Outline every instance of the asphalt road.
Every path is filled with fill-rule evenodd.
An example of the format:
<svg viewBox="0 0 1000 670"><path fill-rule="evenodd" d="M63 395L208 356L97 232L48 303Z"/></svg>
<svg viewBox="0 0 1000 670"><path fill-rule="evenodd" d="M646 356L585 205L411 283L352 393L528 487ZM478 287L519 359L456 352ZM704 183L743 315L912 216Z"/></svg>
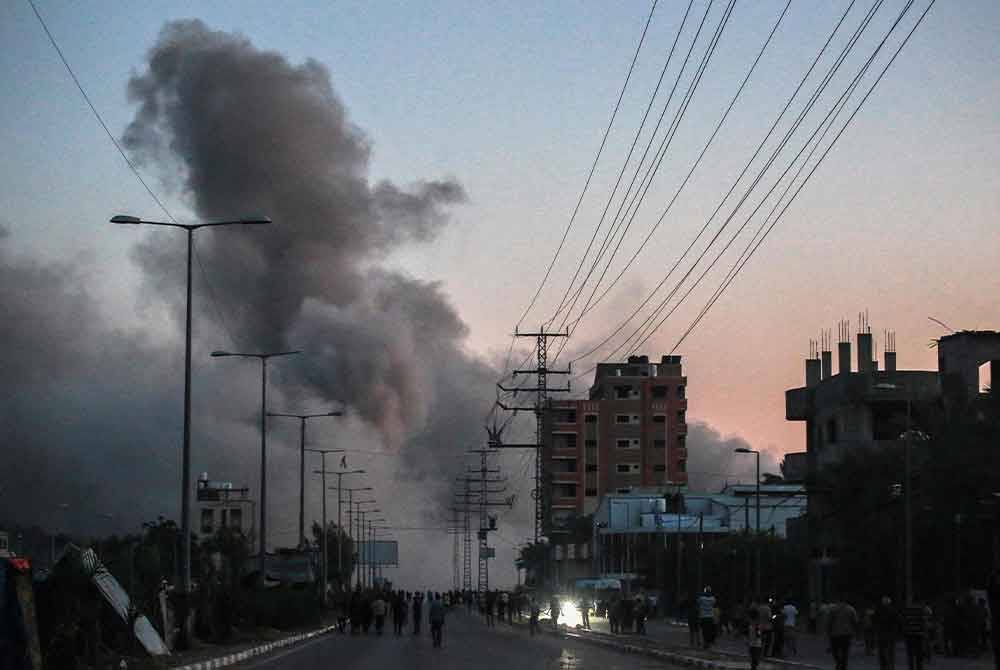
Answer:
<svg viewBox="0 0 1000 670"><path fill-rule="evenodd" d="M401 637L393 637L389 623L388 632L381 637L331 634L310 642L235 666L242 669L281 670L304 669L384 670L389 667L410 670L466 670L471 667L480 670L618 670L659 669L671 667L653 659L621 653L568 639L547 635L529 636L525 628L506 625L487 628L480 618L461 611L449 613L445 628L443 649L432 648L429 630L426 625L418 637L409 632Z"/></svg>

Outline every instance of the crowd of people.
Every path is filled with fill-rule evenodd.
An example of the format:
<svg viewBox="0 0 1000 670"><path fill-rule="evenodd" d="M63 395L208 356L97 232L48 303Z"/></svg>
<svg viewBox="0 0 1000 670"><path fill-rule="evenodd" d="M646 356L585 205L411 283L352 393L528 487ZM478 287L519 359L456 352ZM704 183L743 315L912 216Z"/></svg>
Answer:
<svg viewBox="0 0 1000 670"><path fill-rule="evenodd" d="M434 647L442 647L445 615L452 602L457 602L455 592L413 592L400 590L358 589L335 596L333 605L337 614L337 628L342 633L356 635L382 635L388 618L392 619L394 634L398 636L403 635L408 625L412 625L412 635L419 635L426 616Z"/></svg>

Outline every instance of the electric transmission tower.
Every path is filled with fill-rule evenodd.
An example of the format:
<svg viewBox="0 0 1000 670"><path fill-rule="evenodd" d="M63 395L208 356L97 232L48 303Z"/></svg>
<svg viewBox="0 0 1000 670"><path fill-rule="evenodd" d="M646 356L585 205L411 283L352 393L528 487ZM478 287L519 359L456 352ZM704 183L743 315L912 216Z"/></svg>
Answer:
<svg viewBox="0 0 1000 670"><path fill-rule="evenodd" d="M526 333L515 331L515 337L532 337L536 339L536 368L532 370L513 370L512 377L525 374L536 375L536 386L532 388L515 387L507 388L498 383L498 388L502 391L514 394L534 392L535 396L535 406L507 406L498 400L498 406L507 411L533 411L536 419L536 441L532 444L506 444L502 442L500 431L494 427L490 434L491 447L500 448L531 448L535 450L534 489L531 494L534 502L534 543L538 544L546 530L549 511L549 492L544 484L545 466L545 446L546 414L549 408L548 393L553 392L566 392L570 390L568 382L566 387L552 388L548 387L548 375L570 375L572 370L552 370L547 367L548 338L568 337L568 332L546 332L543 326L538 332Z"/></svg>

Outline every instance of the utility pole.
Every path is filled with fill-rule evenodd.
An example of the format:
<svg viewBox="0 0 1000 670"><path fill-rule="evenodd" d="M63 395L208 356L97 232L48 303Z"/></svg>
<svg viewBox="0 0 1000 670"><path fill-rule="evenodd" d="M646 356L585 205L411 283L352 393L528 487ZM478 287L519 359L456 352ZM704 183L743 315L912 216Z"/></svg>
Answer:
<svg viewBox="0 0 1000 670"><path fill-rule="evenodd" d="M321 601L325 607L326 601L326 594L328 583L328 572L327 507L327 503L326 499L327 495L326 476L329 473L336 474L326 470L325 462L325 458L328 453L335 453L345 451L343 450L309 450L322 455L322 469L314 472L321 475L322 487L322 533L321 537L322 545L322 580ZM303 545L300 539L300 546L304 546ZM304 427L304 419L302 424Z"/></svg>
<svg viewBox="0 0 1000 670"><path fill-rule="evenodd" d="M545 416L549 406L548 392L569 392L569 384L564 388L548 388L547 375L570 375L572 370L550 370L547 365L548 338L568 337L568 332L546 332L542 326L538 332L521 333L515 330L515 337L530 337L536 339L536 368L532 370L512 370L512 377L516 378L520 374L531 374L536 376L536 386L532 388L506 388L498 384L500 391L510 392L515 395L519 392L535 392L535 403L533 407L515 406L507 406L498 401L498 406L507 411L533 411L536 418L536 439L534 444L497 444L493 446L512 448L535 448L535 489L531 492L534 503L534 544L539 543L543 534L546 534L549 496L543 481L544 474ZM494 439L499 443L499 434Z"/></svg>
<svg viewBox="0 0 1000 670"><path fill-rule="evenodd" d="M489 467L488 459L490 454L496 454L496 449L488 449L471 450L467 453L480 454L480 469L469 469L464 477L457 478L465 482L469 492L465 504L468 509L473 503L472 498L477 498L476 504L480 517L478 534L479 546L478 580L477 591L483 595L489 588L488 563L491 549L488 545L488 531L497 529L486 511L491 507L511 507L512 500L500 501L491 500L490 495L504 492L506 487L490 488L490 484L505 484L506 478L496 476L501 470Z"/></svg>
<svg viewBox="0 0 1000 670"><path fill-rule="evenodd" d="M300 485L299 508L299 549L304 548L306 543L305 533L304 510L305 455L306 429L306 421L311 418L324 417L343 416L343 412L339 411L329 411L331 412L307 414L277 413L268 412L267 415L271 417L276 417L295 418L300 420Z"/></svg>

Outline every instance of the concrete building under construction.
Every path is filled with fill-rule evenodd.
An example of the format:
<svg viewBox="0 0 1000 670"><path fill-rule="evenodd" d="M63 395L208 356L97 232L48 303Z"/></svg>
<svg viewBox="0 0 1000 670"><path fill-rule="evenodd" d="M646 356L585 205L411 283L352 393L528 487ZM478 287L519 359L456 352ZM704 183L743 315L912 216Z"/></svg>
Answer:
<svg viewBox="0 0 1000 670"><path fill-rule="evenodd" d="M947 410L948 403L963 402L980 393L986 380L1000 379L1000 331L959 331L937 339L938 369L929 371L898 369L894 332L883 332L883 361L877 361L875 343L866 314L861 314L856 335L856 362L853 361L850 325L844 320L839 325L836 375L833 369L832 332L824 332L820 340L810 343L810 353L805 362L805 386L786 390L786 420L806 423L806 480L809 491L808 545L811 553L810 588L815 599L828 596L829 572L836 563L838 542L829 526L816 522L831 511L825 508L825 496L814 486L825 467L836 462L851 450L884 447L897 444L906 430L925 428L932 413Z"/></svg>

